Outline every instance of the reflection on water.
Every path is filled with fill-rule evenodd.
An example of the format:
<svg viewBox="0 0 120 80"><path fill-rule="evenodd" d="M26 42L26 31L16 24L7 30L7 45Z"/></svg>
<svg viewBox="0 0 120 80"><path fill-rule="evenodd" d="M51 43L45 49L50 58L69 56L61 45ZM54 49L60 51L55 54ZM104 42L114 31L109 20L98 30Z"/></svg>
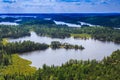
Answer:
<svg viewBox="0 0 120 80"><path fill-rule="evenodd" d="M15 39L9 39L10 43L11 42L19 41L30 40L35 42L44 43L50 44L52 40L53 41L59 41L64 43L67 42L67 43L81 45L85 47L85 49L81 51L82 50L78 50L70 49L72 50L59 49L53 50L50 48L46 49L48 50L40 51L36 51L25 53L20 55L21 57L29 60L32 61L32 66L36 66L38 69L38 67L42 67L43 63L44 64L50 65L48 66L55 64L53 65L58 66L70 60L70 59L85 60L92 59L101 60L106 56L110 56L112 52L118 49L120 49L120 45L118 45L112 42L102 42L97 40L91 39L86 40L70 38L61 39L55 38L45 37L37 36L36 33L32 32L31 31L31 35L30 37L26 37Z"/></svg>
<svg viewBox="0 0 120 80"><path fill-rule="evenodd" d="M60 21L55 21L54 19L55 24L60 25L67 25L69 27L81 27L81 25L69 23L64 22Z"/></svg>
<svg viewBox="0 0 120 80"><path fill-rule="evenodd" d="M12 22L0 22L0 25L15 25L16 26L20 24L13 22Z"/></svg>

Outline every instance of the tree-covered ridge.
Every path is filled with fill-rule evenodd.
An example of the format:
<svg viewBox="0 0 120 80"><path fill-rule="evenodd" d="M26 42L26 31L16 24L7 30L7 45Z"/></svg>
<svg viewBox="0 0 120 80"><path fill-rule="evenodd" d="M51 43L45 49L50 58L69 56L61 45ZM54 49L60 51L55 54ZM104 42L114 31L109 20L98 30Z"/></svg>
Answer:
<svg viewBox="0 0 120 80"><path fill-rule="evenodd" d="M86 14L82 13L84 14L78 14L70 13L72 14L68 13L70 14L23 14L25 15L21 14L7 14L7 17L2 18L1 16L0 18L0 22L16 22L20 24L30 24L28 25L37 24L55 24L54 21L54 20L59 21L61 21L69 23L80 24L78 25L82 24L79 22L84 22L89 23L94 25L98 25L106 27L116 27L120 28L120 15L119 13L113 14L115 13L99 13L101 14L97 13L99 14L94 13ZM15 17L16 16L24 16L22 17ZM14 16L14 17L10 17L13 16Z"/></svg>
<svg viewBox="0 0 120 80"><path fill-rule="evenodd" d="M116 14L115 16L115 14L111 15L107 14L90 14L92 15L88 14L84 15L85 14L79 15L80 14L76 15L78 14L74 15L74 13L72 16L68 14L69 15L63 15L62 18L60 17L59 16L56 20L70 23L81 24L80 22L91 23L89 24L97 25L105 27L111 27L114 28L114 27L118 28L116 27L120 28L120 14Z"/></svg>

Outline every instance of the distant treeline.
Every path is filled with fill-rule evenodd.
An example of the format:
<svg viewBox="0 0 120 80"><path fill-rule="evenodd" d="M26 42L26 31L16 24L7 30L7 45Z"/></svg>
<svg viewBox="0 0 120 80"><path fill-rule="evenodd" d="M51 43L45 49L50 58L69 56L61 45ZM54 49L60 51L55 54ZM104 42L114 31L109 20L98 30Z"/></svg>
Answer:
<svg viewBox="0 0 120 80"><path fill-rule="evenodd" d="M112 41L116 43L120 43L120 30L118 29L109 28L101 27L88 27L76 28L62 27L56 27L58 26L54 27L47 27L45 26L43 27L39 25L38 26L34 26L34 30L38 35L43 36L48 36L54 38L61 38L72 37L70 36L76 37L75 33L76 34L78 35L85 34L87 34L82 36L82 38L86 38L86 35L88 34L90 37L91 35L91 38L103 41ZM72 35L73 34L75 35Z"/></svg>
<svg viewBox="0 0 120 80"><path fill-rule="evenodd" d="M69 16L71 15L61 16L63 17L57 17L57 20L60 21L71 23L80 24L80 22L84 22L89 23L95 25L97 25L105 27L112 27L115 28L113 27L120 28L120 14L112 14L114 15L107 14L109 15L105 14L93 14L92 16L92 14L88 16L88 15L83 16L85 15L81 16L78 14L79 15L74 16L76 15Z"/></svg>
<svg viewBox="0 0 120 80"><path fill-rule="evenodd" d="M37 24L41 24L39 25L44 24L55 24L53 20L61 21L69 23L80 24L80 22L84 22L89 23L95 25L99 25L105 27L116 27L120 28L120 14L118 13L119 14L115 13L117 14L107 13L103 14L93 13L89 14L85 13L87 14L28 14L24 15L22 14L18 14L8 15L8 17L5 17L4 18L0 17L0 22L16 22L20 24L30 24L28 25ZM25 16L24 17L9 17L10 16L16 16L14 15L19 16ZM28 16L30 17L25 17L26 16Z"/></svg>
<svg viewBox="0 0 120 80"><path fill-rule="evenodd" d="M88 37L87 38L90 37L98 40L105 41L112 41L116 43L120 43L120 29L109 28L101 27L89 27L73 28L67 27L63 25L58 25L60 26L54 25L45 24L43 25L28 25L12 26L5 26L1 25L0 28L0 38L16 38L26 36L30 36L30 31L34 31L40 36L48 36L54 38L64 38L69 37L73 36L71 37L76 37L76 33L78 35L85 34L87 34L85 35L82 35L82 39L83 38L85 37L86 39L86 36L87 35ZM81 38L81 36L79 37Z"/></svg>

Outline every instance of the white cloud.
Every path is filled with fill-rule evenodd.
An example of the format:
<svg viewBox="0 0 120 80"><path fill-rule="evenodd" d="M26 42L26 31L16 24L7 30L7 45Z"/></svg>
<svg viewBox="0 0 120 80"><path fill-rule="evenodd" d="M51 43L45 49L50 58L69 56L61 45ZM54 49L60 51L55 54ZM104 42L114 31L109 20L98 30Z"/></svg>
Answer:
<svg viewBox="0 0 120 80"><path fill-rule="evenodd" d="M73 13L79 13L92 12L90 13L95 12L120 12L120 3L117 3L117 5L114 1L114 4L109 2L112 0L90 0L93 2L85 2L85 0L81 0L81 2L57 2L57 0L25 0L27 1L23 0L17 0L16 2L12 3L6 3L2 2L2 0L0 2L0 13L70 13L68 12ZM107 3L109 4L102 4L104 3L108 2Z"/></svg>

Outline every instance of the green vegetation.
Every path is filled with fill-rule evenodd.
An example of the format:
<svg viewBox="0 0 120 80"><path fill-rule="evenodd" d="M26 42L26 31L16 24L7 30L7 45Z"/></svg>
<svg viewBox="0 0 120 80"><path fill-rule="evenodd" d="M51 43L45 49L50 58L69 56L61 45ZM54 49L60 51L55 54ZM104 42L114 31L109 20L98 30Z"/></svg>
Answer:
<svg viewBox="0 0 120 80"><path fill-rule="evenodd" d="M0 17L0 22L15 22L15 21L20 24L28 25L39 24L41 25L42 24L48 25L55 24L53 20L67 22L67 23L80 24L80 22L84 22L89 23L94 25L98 25L106 27L116 27L120 28L120 14L118 13L113 14L115 13L110 14L112 13L103 13L101 14L92 13L88 14L39 14L41 15L36 14L31 16L35 16L33 17L3 17L5 18ZM30 16L30 15L24 14L24 16ZM86 24L82 26L89 26L87 25ZM18 15L13 15L16 16L20 16ZM21 21L16 21L16 20L20 20ZM8 15L8 16L12 16L10 15L12 14Z"/></svg>
<svg viewBox="0 0 120 80"><path fill-rule="evenodd" d="M10 26L0 25L0 38L17 38L26 36L30 36L29 30L25 28L23 28L19 26Z"/></svg>
<svg viewBox="0 0 120 80"><path fill-rule="evenodd" d="M52 66L50 67L45 65L44 64L43 69L39 69L37 72L38 76L38 79L36 80L119 80L120 78L119 74L120 72L120 50L118 50L114 52L113 53L110 57L105 58L101 61L92 60L84 61L71 60L65 64L64 64L60 67L56 66L58 67Z"/></svg>
<svg viewBox="0 0 120 80"><path fill-rule="evenodd" d="M49 25L56 24L51 20L32 20L28 21L26 23L26 21L21 24L23 25L35 25L33 24L42 25Z"/></svg>
<svg viewBox="0 0 120 80"><path fill-rule="evenodd" d="M43 68L39 68L37 71L36 68L29 66L32 63L29 61L25 60L21 58L16 54L12 55L11 57L12 63L6 66L0 66L0 80L89 80L87 79L92 80L119 80L120 78L119 74L120 72L120 50L116 50L118 51L113 52L111 56L109 57L104 58L102 61L91 60L85 61L80 60L80 61L75 60L71 60L61 66L51 66L43 65Z"/></svg>
<svg viewBox="0 0 120 80"><path fill-rule="evenodd" d="M91 38L91 35L83 33L84 34L71 34L72 37L76 38L87 39Z"/></svg>
<svg viewBox="0 0 120 80"><path fill-rule="evenodd" d="M12 42L10 43L6 41L8 40L4 39L0 42L0 50L4 50L8 53L12 53L10 54L15 53L20 53L33 51L38 50L44 50L48 48L49 46L49 45L42 43L43 44L33 42L31 41L15 42Z"/></svg>
<svg viewBox="0 0 120 80"><path fill-rule="evenodd" d="M12 63L10 65L6 66L0 68L0 80L34 80L34 77L33 77L35 73L36 69L36 68L30 66L31 62L27 60L25 60L21 58L16 54L15 54L11 56Z"/></svg>
<svg viewBox="0 0 120 80"><path fill-rule="evenodd" d="M0 39L5 38L16 38L26 36L30 36L29 30L30 32L31 30L36 32L39 36L48 36L54 38L64 38L74 36L74 37L85 38L92 38L103 41L112 41L116 43L120 43L120 30L118 29L109 28L101 27L88 27L76 28L72 28L60 25L58 26L54 24L48 25L49 24L44 25L46 24L42 25L44 24L40 25L28 25L12 26L6 26L0 25Z"/></svg>
<svg viewBox="0 0 120 80"><path fill-rule="evenodd" d="M106 26L109 27L118 27L119 29L120 25L120 15L116 15L110 16L112 15L106 16L101 16L97 15L99 16L90 16L86 17L88 16L84 17L81 17L77 20L80 21L93 24L96 25L100 25L106 27Z"/></svg>
<svg viewBox="0 0 120 80"><path fill-rule="evenodd" d="M78 45L74 45L67 43L61 43L58 41L52 41L50 46L51 46L52 49L57 49L61 48L70 49L76 49L77 50L78 49L83 50L84 48L81 44L80 46Z"/></svg>
<svg viewBox="0 0 120 80"><path fill-rule="evenodd" d="M63 44L58 41L54 41L50 43L52 44L48 45L43 43L41 44L42 43L37 43L30 41L26 41L20 42L22 41L18 42L8 42L7 39L2 39L4 40L0 41L0 50L3 50L10 54L17 53L21 53L33 51L38 50L44 50L50 47L54 49L60 48L71 49L81 49L81 50L85 48L81 45L82 46L67 44L69 43L63 43Z"/></svg>
<svg viewBox="0 0 120 80"><path fill-rule="evenodd" d="M29 23L27 24L16 26L6 26L0 25L0 80L120 80L120 75L119 77L120 71L120 50L115 51L110 57L107 57L105 58L101 61L92 60L84 61L71 60L65 64L64 64L61 66L51 66L43 65L43 68L36 70L36 68L30 66L31 62L27 60L25 60L21 58L16 54L14 53L20 53L37 50L43 50L48 48L49 46L53 48L60 48L73 49L73 48L77 49L81 49L83 48L82 46L67 44L69 43L63 43L57 42L55 41L51 43L51 45L36 43L30 41L16 42L9 43L7 40L2 38L16 38L26 36L30 36L29 30L30 31L31 30L36 32L38 35L43 36L48 36L54 38L64 38L74 36L74 37L85 38L92 38L103 41L112 41L118 43L120 43L120 30L111 28L97 27L89 27L75 28L71 28L64 26L58 26L54 24L45 24L39 25L41 24L34 25Z"/></svg>
<svg viewBox="0 0 120 80"><path fill-rule="evenodd" d="M56 36L57 34L57 38L62 38L71 37L71 34L87 34L85 35L81 35L83 36L90 37L98 40L105 41L112 41L116 43L120 43L120 30L116 29L109 28L99 27L90 27L76 28L61 27L45 27L37 26L34 28L35 30L33 31L37 32L38 35L45 36L46 35L51 37L56 38L55 34ZM37 29L35 29L36 27ZM61 34L62 32L62 36Z"/></svg>
<svg viewBox="0 0 120 80"><path fill-rule="evenodd" d="M5 52L7 51L1 50L0 51L0 65L2 66L6 66L10 64L11 64L12 60L11 62L11 55L7 53Z"/></svg>

